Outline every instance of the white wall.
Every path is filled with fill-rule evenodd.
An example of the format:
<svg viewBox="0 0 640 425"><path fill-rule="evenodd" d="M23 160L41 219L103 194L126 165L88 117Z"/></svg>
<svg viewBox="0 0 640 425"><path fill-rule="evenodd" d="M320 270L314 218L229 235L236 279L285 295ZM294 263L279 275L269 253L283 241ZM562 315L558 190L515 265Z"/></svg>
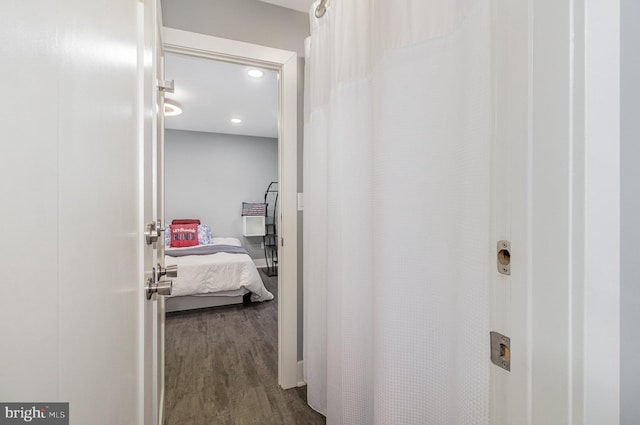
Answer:
<svg viewBox="0 0 640 425"><path fill-rule="evenodd" d="M211 226L214 236L231 236L239 238L254 260L264 258L264 253L261 247L262 237L243 237L242 232L242 223L241 212L242 202L263 202L265 191L270 182L278 180L278 139L166 129L165 134L165 214L167 223L176 218L196 218Z"/></svg>
<svg viewBox="0 0 640 425"><path fill-rule="evenodd" d="M621 366L621 425L635 425L640 423L640 367L638 360L640 353L640 286L638 279L640 275L640 212L640 196L638 188L640 181L640 58L637 51L640 44L640 28L637 24L640 20L640 3L636 0L621 0L621 166L622 170L621 177L622 192L621 209Z"/></svg>
<svg viewBox="0 0 640 425"><path fill-rule="evenodd" d="M309 35L309 19L307 14L255 0L162 0L164 26L240 41L297 52L299 57L304 57L304 39Z"/></svg>
<svg viewBox="0 0 640 425"><path fill-rule="evenodd" d="M577 254L584 254L584 353L583 362L584 378L584 425L617 424L620 419L620 357L616 354L612 356L611 347L618 348L620 344L620 284L621 278L620 255L621 242L620 227L621 204L620 169L620 0L584 0L584 45L584 64L584 199L584 250ZM583 171L574 165L572 172L577 173ZM574 181L580 181L581 176L573 176Z"/></svg>

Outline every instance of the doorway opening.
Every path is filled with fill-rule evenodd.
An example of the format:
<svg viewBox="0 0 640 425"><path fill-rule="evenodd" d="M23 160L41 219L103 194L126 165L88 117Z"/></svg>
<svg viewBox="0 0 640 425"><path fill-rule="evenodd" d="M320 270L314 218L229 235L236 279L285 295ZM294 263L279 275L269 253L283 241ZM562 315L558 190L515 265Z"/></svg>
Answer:
<svg viewBox="0 0 640 425"><path fill-rule="evenodd" d="M277 381L280 387L286 389L296 387L300 381L297 354L297 329L298 325L297 286L297 239L297 68L297 54L291 52L167 28L163 28L164 48L166 53L233 64L275 73L277 80L278 111L277 116L277 177L274 181L278 181L278 211L275 220L278 231L277 242L278 246L277 283L278 302L277 333Z"/></svg>

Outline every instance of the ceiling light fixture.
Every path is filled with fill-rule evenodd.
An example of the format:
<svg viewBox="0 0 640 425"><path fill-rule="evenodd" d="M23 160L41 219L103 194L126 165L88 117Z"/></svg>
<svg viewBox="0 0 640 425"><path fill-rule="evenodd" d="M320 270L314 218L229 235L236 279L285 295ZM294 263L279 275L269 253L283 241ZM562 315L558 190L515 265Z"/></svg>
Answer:
<svg viewBox="0 0 640 425"><path fill-rule="evenodd" d="M263 77L264 74L263 71L256 69L251 69L248 71L248 75L253 78L259 78Z"/></svg>
<svg viewBox="0 0 640 425"><path fill-rule="evenodd" d="M238 118L233 118L229 121L234 124L238 124L242 123L242 119Z"/></svg>
<svg viewBox="0 0 640 425"><path fill-rule="evenodd" d="M180 106L175 102L171 100L167 99L166 99L164 103L164 116L176 116L182 114L182 110Z"/></svg>

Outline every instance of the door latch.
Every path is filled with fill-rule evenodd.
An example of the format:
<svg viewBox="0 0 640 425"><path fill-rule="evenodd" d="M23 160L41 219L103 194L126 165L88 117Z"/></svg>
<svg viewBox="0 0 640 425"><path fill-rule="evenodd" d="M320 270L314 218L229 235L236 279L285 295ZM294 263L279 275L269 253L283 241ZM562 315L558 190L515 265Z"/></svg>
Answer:
<svg viewBox="0 0 640 425"><path fill-rule="evenodd" d="M511 246L510 242L505 240L500 240L497 245L497 266L499 273L506 275L511 275L510 258L510 254Z"/></svg>
<svg viewBox="0 0 640 425"><path fill-rule="evenodd" d="M511 349L510 348L510 338L499 333L491 331L490 335L491 359L492 363L510 372Z"/></svg>

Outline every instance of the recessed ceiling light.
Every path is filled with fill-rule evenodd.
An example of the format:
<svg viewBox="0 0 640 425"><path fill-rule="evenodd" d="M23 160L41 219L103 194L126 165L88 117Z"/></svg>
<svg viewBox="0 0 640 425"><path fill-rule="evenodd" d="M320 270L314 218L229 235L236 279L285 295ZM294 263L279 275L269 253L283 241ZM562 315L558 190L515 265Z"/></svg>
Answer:
<svg viewBox="0 0 640 425"><path fill-rule="evenodd" d="M234 124L238 124L242 123L242 119L238 118L233 118L229 121Z"/></svg>
<svg viewBox="0 0 640 425"><path fill-rule="evenodd" d="M182 114L182 110L179 105L175 102L168 99L166 99L164 103L164 116L176 116Z"/></svg>
<svg viewBox="0 0 640 425"><path fill-rule="evenodd" d="M263 77L264 74L263 71L256 69L251 69L248 71L248 75L251 77L255 78L259 78Z"/></svg>

